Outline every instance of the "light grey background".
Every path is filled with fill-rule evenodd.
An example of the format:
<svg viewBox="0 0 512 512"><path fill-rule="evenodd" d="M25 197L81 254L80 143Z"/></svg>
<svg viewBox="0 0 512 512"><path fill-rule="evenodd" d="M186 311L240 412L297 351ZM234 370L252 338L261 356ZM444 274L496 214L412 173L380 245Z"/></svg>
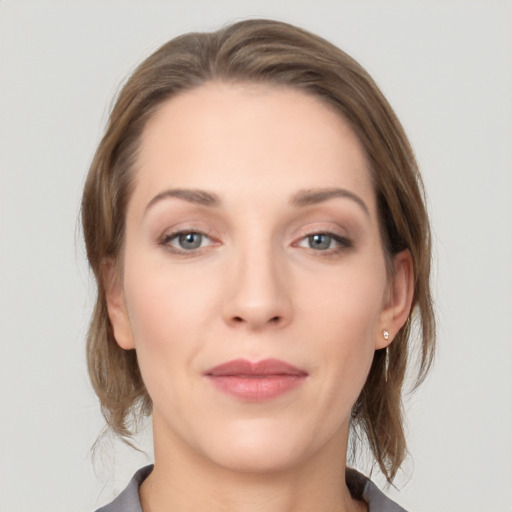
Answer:
<svg viewBox="0 0 512 512"><path fill-rule="evenodd" d="M247 15L271 17L295 23L323 35L356 57L374 75L408 131L425 176L435 234L436 299L439 316L439 351L436 365L428 382L407 402L411 458L399 483L401 491L387 490L410 511L512 511L512 378L512 149L512 3L507 1L299 1L295 0L249 1L208 0L183 2L93 1L48 2L0 1L0 512L88 511L106 502L123 487L133 472L151 458L116 445L104 445L93 465L89 450L103 424L97 404L88 384L83 346L93 290L77 226L81 188L92 155L103 129L110 101L121 82L139 61L171 37L185 31L211 29Z"/></svg>

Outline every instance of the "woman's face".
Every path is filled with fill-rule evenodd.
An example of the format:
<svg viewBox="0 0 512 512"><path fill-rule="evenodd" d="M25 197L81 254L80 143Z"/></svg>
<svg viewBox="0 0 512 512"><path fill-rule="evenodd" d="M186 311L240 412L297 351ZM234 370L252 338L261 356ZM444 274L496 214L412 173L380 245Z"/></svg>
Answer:
<svg viewBox="0 0 512 512"><path fill-rule="evenodd" d="M153 404L156 456L160 446L167 446L175 454L193 454L202 461L231 469L255 471L290 467L315 457L337 457L346 446L350 413L367 377L375 349L386 345L381 331L397 327L395 294L388 282L368 164L359 142L347 123L317 99L296 90L257 85L233 85L210 83L166 101L145 128L136 165L135 187L127 209L125 242L122 257L122 278L108 288L109 311L117 342L125 349L135 348L143 378Z"/></svg>

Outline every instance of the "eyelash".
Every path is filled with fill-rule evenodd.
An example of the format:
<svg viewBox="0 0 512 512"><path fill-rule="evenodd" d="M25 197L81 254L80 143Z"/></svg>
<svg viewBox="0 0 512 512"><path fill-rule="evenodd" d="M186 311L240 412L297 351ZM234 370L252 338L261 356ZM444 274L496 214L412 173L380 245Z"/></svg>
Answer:
<svg viewBox="0 0 512 512"><path fill-rule="evenodd" d="M197 252L205 247L202 244L204 238L209 239L211 243L213 241L212 237L208 235L208 234L198 230L181 230L174 232L165 234L159 242L159 245L174 253L175 254L185 256L191 256L197 254ZM201 237L201 245L198 247L190 249L186 249L175 246L171 244L172 241L182 236L186 236L188 235L195 235Z"/></svg>
<svg viewBox="0 0 512 512"><path fill-rule="evenodd" d="M174 253L185 257L197 255L200 250L208 246L216 243L213 237L202 231L196 230L180 230L174 232L165 234L159 241L159 245ZM324 257L335 256L353 247L352 241L347 238L335 233L327 231L316 231L303 236L296 242L291 245L294 247L302 247L310 250ZM179 237L188 235L195 235L201 237L200 246L187 249L174 246L171 242ZM315 249L309 245L314 237L319 237L321 236L329 238L329 246L333 241L336 247L327 247L323 249ZM210 240L210 243L205 246L202 245L205 238ZM301 245L304 241L308 246Z"/></svg>
<svg viewBox="0 0 512 512"><path fill-rule="evenodd" d="M301 247L300 243L304 242L309 244L314 237L328 237L330 241L335 243L335 247L328 247L324 249L315 249L309 246L307 248L326 257L339 254L353 247L352 241L345 237L333 232L325 231L317 231L305 235L296 243L293 245Z"/></svg>

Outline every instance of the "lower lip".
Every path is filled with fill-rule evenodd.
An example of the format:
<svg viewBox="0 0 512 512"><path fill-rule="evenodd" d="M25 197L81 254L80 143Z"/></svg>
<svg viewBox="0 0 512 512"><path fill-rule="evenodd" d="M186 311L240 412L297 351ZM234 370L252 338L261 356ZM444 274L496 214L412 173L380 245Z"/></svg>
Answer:
<svg viewBox="0 0 512 512"><path fill-rule="evenodd" d="M305 376L299 375L271 375L259 376L209 376L210 380L217 389L227 394L246 401L250 401L254 402L270 400L286 393L298 387L304 382Z"/></svg>

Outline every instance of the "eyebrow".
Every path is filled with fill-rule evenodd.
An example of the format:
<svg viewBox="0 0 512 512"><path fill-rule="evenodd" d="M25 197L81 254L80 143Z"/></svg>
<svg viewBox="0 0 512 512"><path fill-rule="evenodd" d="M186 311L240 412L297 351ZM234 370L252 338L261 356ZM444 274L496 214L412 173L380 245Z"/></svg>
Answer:
<svg viewBox="0 0 512 512"><path fill-rule="evenodd" d="M156 203L164 199L171 198L178 198L194 204L198 204L204 206L215 207L220 205L220 200L216 194L202 190L194 189L169 189L158 194L146 205L145 212L149 209Z"/></svg>
<svg viewBox="0 0 512 512"><path fill-rule="evenodd" d="M303 207L318 204L334 198L344 198L352 200L359 205L366 214L369 215L369 210L365 202L356 194L348 190L341 188L316 188L310 189L302 190L293 195L290 201L290 204L297 207ZM191 203L209 207L218 207L221 203L219 197L214 193L203 190L195 189L169 189L158 194L146 205L145 212L152 207L155 203L168 198L176 198L184 200Z"/></svg>
<svg viewBox="0 0 512 512"><path fill-rule="evenodd" d="M370 214L369 209L365 202L356 194L346 189L340 188L320 188L316 189L311 189L299 191L292 197L291 202L292 205L302 207L318 204L337 197L350 199L359 205L368 217Z"/></svg>

